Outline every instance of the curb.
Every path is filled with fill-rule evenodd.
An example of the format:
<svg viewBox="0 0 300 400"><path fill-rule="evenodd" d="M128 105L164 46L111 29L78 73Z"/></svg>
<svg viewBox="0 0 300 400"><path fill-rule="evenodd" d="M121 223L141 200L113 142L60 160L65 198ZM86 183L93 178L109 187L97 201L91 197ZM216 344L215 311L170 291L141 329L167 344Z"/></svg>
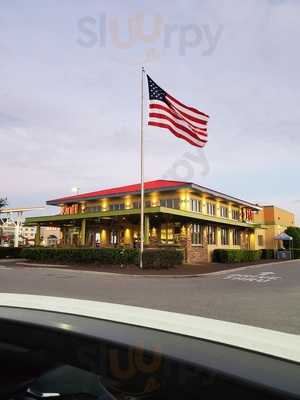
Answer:
<svg viewBox="0 0 300 400"><path fill-rule="evenodd" d="M104 275L121 277L125 277L144 278L142 277L151 278L185 278L200 277L206 274L200 274L178 275L163 275L147 274L143 275L139 274L126 274L114 272L93 271L89 270L83 270L77 269L65 268L65 265L53 264L43 264L43 265L36 263L32 263L20 262L15 265L20 265L28 267L32 266L35 267L39 267L39 269L49 269L57 271L60 271L76 273L86 273Z"/></svg>
<svg viewBox="0 0 300 400"><path fill-rule="evenodd" d="M74 269L66 268L65 269L66 265L54 264L43 264L43 265L36 263L17 262L16 265L39 267L39 269L43 269L47 268L52 270L61 271L65 271L81 273L88 273L104 275L113 276L124 277L144 278L142 277L151 278L170 278L174 279L179 278L198 278L210 276L214 276L223 275L229 273L242 271L251 268L263 268L272 266L279 265L291 262L300 262L299 258L294 260L291 260L275 262L263 264L259 264L246 266L224 270L207 273L200 274L176 275L163 275L147 274L143 275L139 274L125 274L114 272L109 272L97 271Z"/></svg>

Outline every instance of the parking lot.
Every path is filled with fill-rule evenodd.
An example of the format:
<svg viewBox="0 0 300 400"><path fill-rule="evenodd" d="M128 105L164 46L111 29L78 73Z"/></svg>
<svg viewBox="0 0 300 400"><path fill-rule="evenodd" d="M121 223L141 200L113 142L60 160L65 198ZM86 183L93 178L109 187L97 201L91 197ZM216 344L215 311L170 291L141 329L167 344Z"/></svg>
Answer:
<svg viewBox="0 0 300 400"><path fill-rule="evenodd" d="M24 293L79 298L133 305L196 315L252 325L299 334L300 330L300 261L294 261L262 266L253 266L237 270L217 273L200 277L177 278L163 277L151 277L104 274L96 272L63 270L46 268L32 268L19 266L15 263L0 260L0 292Z"/></svg>

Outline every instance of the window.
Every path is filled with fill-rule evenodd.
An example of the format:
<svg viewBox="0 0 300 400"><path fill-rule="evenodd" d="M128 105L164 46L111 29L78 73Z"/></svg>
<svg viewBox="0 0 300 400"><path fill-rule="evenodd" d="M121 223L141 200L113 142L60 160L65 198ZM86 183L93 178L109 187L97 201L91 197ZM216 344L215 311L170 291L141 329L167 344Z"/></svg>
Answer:
<svg viewBox="0 0 300 400"><path fill-rule="evenodd" d="M135 208L141 208L141 202L139 201L135 201L132 203L132 207ZM143 204L145 204L145 208L148 208L152 206L151 203L151 202L152 201L148 200Z"/></svg>
<svg viewBox="0 0 300 400"><path fill-rule="evenodd" d="M110 240L110 244L113 244L114 245L118 243L118 235L116 231L111 231Z"/></svg>
<svg viewBox="0 0 300 400"><path fill-rule="evenodd" d="M191 199L190 202L190 207L191 211L196 212L201 212L201 201L196 199Z"/></svg>
<svg viewBox="0 0 300 400"><path fill-rule="evenodd" d="M240 245L241 243L241 234L240 230L235 228L234 230L233 228L233 245Z"/></svg>
<svg viewBox="0 0 300 400"><path fill-rule="evenodd" d="M141 202L139 201L134 201L132 204L134 209L142 207L141 206Z"/></svg>
<svg viewBox="0 0 300 400"><path fill-rule="evenodd" d="M207 238L208 244L216 244L216 228L212 225L208 225L207 230Z"/></svg>
<svg viewBox="0 0 300 400"><path fill-rule="evenodd" d="M258 237L258 246L263 247L264 245L264 236L262 235L258 235L257 239Z"/></svg>
<svg viewBox="0 0 300 400"><path fill-rule="evenodd" d="M216 213L216 205L214 203L208 202L207 205L207 214L210 215L215 215Z"/></svg>
<svg viewBox="0 0 300 400"><path fill-rule="evenodd" d="M228 207L224 206L221 206L220 209L220 216L224 218L228 218Z"/></svg>
<svg viewBox="0 0 300 400"><path fill-rule="evenodd" d="M224 245L228 245L229 243L228 232L228 228L221 228L221 244Z"/></svg>
<svg viewBox="0 0 300 400"><path fill-rule="evenodd" d="M240 211L237 209L232 209L232 219L237 220L241 219L240 218Z"/></svg>
<svg viewBox="0 0 300 400"><path fill-rule="evenodd" d="M199 224L193 224L192 227L192 245L199 245L203 243L202 240L203 236L202 232L203 234L202 226Z"/></svg>
<svg viewBox="0 0 300 400"><path fill-rule="evenodd" d="M85 211L88 212L96 212L101 211L101 207L99 206L94 206L90 207L87 207Z"/></svg>
<svg viewBox="0 0 300 400"><path fill-rule="evenodd" d="M160 205L161 207L174 208L179 209L179 199L163 199L161 200L160 201Z"/></svg>
<svg viewBox="0 0 300 400"><path fill-rule="evenodd" d="M57 245L58 241L58 238L54 235L49 235L49 237L47 239L47 246L48 246L52 247Z"/></svg>
<svg viewBox="0 0 300 400"><path fill-rule="evenodd" d="M124 203L119 203L115 204L110 204L109 209L114 211L115 210L123 210L125 208Z"/></svg>

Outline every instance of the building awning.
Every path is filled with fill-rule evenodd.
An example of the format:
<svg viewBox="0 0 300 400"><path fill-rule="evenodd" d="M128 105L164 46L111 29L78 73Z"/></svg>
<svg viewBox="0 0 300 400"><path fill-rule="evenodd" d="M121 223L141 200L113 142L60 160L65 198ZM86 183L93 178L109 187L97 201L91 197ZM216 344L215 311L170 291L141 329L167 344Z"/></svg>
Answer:
<svg viewBox="0 0 300 400"><path fill-rule="evenodd" d="M139 218L140 214L140 209L124 209L122 210L112 210L106 211L88 212L66 215L57 215L34 217L30 217L26 218L25 223L27 225L35 225L39 224L45 226L58 224L59 225L82 220L83 219L91 220L96 218L101 220L134 216ZM203 222L210 223L208 222L238 227L243 227L252 229L260 227L260 225L247 222L238 221L220 217L205 215L200 213L164 207L157 207L145 208L145 214L151 215L166 215L183 218L192 222Z"/></svg>
<svg viewBox="0 0 300 400"><path fill-rule="evenodd" d="M274 240L292 241L293 239L294 238L290 236L284 232L283 232L278 235L274 237Z"/></svg>

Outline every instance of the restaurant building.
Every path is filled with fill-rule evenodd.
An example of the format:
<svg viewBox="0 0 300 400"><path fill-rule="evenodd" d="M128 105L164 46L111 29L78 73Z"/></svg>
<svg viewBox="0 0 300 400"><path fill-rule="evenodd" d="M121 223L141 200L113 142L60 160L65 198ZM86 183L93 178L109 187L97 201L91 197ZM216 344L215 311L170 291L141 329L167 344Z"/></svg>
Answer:
<svg viewBox="0 0 300 400"><path fill-rule="evenodd" d="M257 222L254 217L263 209L256 204L189 182L164 180L145 181L145 247L177 246L184 249L185 261L189 263L211 261L212 251L216 248L243 249L258 249L265 248L265 233L266 227L261 220ZM36 226L36 245L40 245L41 227L45 226L60 228L61 232L60 246L110 247L115 246L138 247L140 236L140 184L132 185L100 190L93 192L64 197L47 201L47 204L59 207L59 213L54 215L26 218L26 226Z"/></svg>
<svg viewBox="0 0 300 400"><path fill-rule="evenodd" d="M282 241L275 240L274 238L281 234L283 232L289 227L295 226L295 215L289 211L276 207L272 205L264 205L259 212L254 215L254 223L260 224L264 226L264 230L263 235L258 235L258 242L264 246L269 249L275 249L278 247L282 247L283 245Z"/></svg>

